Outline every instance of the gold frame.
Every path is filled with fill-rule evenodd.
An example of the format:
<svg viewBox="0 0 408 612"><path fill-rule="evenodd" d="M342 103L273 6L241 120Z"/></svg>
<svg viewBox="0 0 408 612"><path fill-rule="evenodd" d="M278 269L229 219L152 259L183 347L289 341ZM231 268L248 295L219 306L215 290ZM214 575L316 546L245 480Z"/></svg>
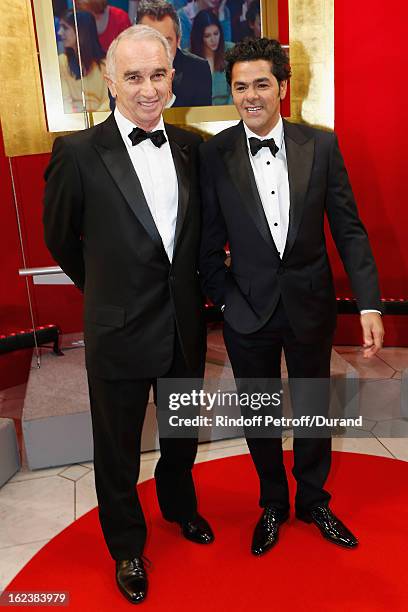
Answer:
<svg viewBox="0 0 408 612"><path fill-rule="evenodd" d="M10 157L24 155L48 153L58 133L49 133L46 122L38 52L33 19L31 0L1 0L2 16L0 23L0 76L2 84L2 94L0 98L0 114L6 154ZM334 0L289 0L289 23L292 71L291 104L291 119L303 121L333 129L334 117L334 78L333 74L334 56ZM192 125L204 132L215 133L227 125L223 120L229 121L237 118L233 107L220 107L211 110L219 113L208 124L208 114L205 115L206 108L197 107L196 109L173 109L167 112L174 114L167 119L179 124ZM276 24L277 0L263 0L263 25L268 36L277 37ZM194 122L189 113L194 113ZM224 108L228 114L223 116Z"/></svg>
<svg viewBox="0 0 408 612"><path fill-rule="evenodd" d="M68 114L64 113L57 50L55 43L53 13L51 0L33 0L34 11L38 42L38 46L48 129L50 132L73 131L103 122L111 112L96 112ZM171 123L184 124L220 121L238 119L238 113L232 104L227 106L179 108L167 109L164 114L165 120ZM262 31L266 33L271 37L278 38L278 0L261 0Z"/></svg>

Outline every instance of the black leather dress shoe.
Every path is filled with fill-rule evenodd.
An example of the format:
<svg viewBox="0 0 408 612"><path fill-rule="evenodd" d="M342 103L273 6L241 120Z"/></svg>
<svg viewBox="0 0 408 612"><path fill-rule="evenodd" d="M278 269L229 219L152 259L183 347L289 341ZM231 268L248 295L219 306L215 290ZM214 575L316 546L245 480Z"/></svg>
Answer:
<svg viewBox="0 0 408 612"><path fill-rule="evenodd" d="M280 511L272 506L267 506L264 510L255 528L252 541L251 552L255 555L260 556L268 551L277 543L279 534L279 526L288 519L290 513Z"/></svg>
<svg viewBox="0 0 408 612"><path fill-rule="evenodd" d="M312 508L309 512L296 512L297 518L308 523L313 523L317 526L324 537L331 542L347 548L353 548L358 545L358 541L352 533L347 528L332 512L327 506L317 506Z"/></svg>
<svg viewBox="0 0 408 612"><path fill-rule="evenodd" d="M130 602L135 604L140 603L146 598L148 583L143 561L139 556L131 560L116 561L116 580L120 591Z"/></svg>
<svg viewBox="0 0 408 612"><path fill-rule="evenodd" d="M214 541L214 535L212 530L208 522L201 516L198 513L195 518L185 522L179 522L182 532L183 536L187 539L193 542L201 544L208 544Z"/></svg>

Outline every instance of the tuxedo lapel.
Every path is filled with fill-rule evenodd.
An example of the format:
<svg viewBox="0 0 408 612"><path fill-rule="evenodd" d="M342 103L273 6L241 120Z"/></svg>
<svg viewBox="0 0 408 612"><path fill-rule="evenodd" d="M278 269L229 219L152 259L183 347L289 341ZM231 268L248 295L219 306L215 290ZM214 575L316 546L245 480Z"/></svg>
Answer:
<svg viewBox="0 0 408 612"><path fill-rule="evenodd" d="M299 228L304 208L304 203L310 179L314 156L314 138L307 136L294 124L284 121L284 132L289 184L290 198L289 225L287 239L283 256L283 260L288 255L294 244Z"/></svg>
<svg viewBox="0 0 408 612"><path fill-rule="evenodd" d="M178 185L178 205L174 245L174 251L175 251L183 226L189 202L191 177L190 176L190 162L189 147L187 144L177 141L175 133L171 125L165 125L165 126L176 170Z"/></svg>
<svg viewBox="0 0 408 612"><path fill-rule="evenodd" d="M256 183L255 177L253 171L249 158L246 137L242 122L236 126L233 138L227 144L219 145L219 151L228 170L230 178L235 185L241 197L241 200L265 242L278 254L273 240L270 231Z"/></svg>
<svg viewBox="0 0 408 612"><path fill-rule="evenodd" d="M115 121L113 114L101 125L101 136L98 143L94 145L102 160L108 172L112 177L131 209L150 237L162 252L165 253L162 241L145 198L141 184L130 159Z"/></svg>

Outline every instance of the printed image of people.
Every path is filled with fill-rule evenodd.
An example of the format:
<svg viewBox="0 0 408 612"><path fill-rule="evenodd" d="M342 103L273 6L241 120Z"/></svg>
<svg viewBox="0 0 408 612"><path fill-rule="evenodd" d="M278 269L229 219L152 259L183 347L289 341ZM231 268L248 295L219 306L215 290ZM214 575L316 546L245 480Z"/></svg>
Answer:
<svg viewBox="0 0 408 612"><path fill-rule="evenodd" d="M113 39L123 30L131 25L131 16L135 17L137 1L77 0L53 0L54 20L64 109L64 113L73 113L103 111L109 111L110 106L108 90L104 77L106 52Z"/></svg>
<svg viewBox="0 0 408 612"><path fill-rule="evenodd" d="M188 107L232 104L231 93L225 77L224 56L226 51L245 38L261 38L261 0L53 0L54 19L65 113L104 111L113 110L115 104L109 93L104 77L106 51L119 33L134 23L141 23L159 30L168 40L173 57L173 65L175 72L173 83L173 95L167 107Z"/></svg>

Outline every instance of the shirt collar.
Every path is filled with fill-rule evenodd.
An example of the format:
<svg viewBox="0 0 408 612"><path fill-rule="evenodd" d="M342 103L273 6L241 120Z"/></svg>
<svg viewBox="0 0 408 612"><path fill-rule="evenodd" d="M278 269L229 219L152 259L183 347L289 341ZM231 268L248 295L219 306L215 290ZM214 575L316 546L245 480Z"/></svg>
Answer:
<svg viewBox="0 0 408 612"><path fill-rule="evenodd" d="M140 127L128 119L115 107L114 113L114 117L123 140L128 147L132 149L132 143L128 136L135 127ZM161 116L159 121L155 127L150 131L154 131L158 129L162 129L166 134L163 117Z"/></svg>
<svg viewBox="0 0 408 612"><path fill-rule="evenodd" d="M265 136L261 137L250 130L250 129L244 122L244 129L246 134L247 142L252 136L261 140L273 138L276 144L279 148L279 152L285 153L284 152L283 124L282 116L279 116L279 120L272 130ZM249 148L249 142L248 145Z"/></svg>

